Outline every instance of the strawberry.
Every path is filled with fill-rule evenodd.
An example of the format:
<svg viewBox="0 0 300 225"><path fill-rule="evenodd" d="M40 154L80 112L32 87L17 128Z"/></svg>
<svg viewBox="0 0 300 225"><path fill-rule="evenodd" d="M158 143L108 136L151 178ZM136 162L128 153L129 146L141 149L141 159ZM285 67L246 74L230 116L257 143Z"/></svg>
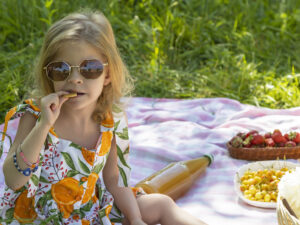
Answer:
<svg viewBox="0 0 300 225"><path fill-rule="evenodd" d="M287 141L287 140L283 135L282 137L282 133L278 130L274 130L273 135L272 133L272 138L274 142L278 144L279 143L286 143Z"/></svg>
<svg viewBox="0 0 300 225"><path fill-rule="evenodd" d="M250 136L251 135L256 134L254 133L258 133L258 131L254 130L249 131L246 135L246 138Z"/></svg>
<svg viewBox="0 0 300 225"><path fill-rule="evenodd" d="M287 135L289 136L289 140L290 140L296 143L296 144L299 143L300 143L300 134L297 132L291 132Z"/></svg>
<svg viewBox="0 0 300 225"><path fill-rule="evenodd" d="M238 136L242 138L244 140L246 137L246 133L239 132L236 136Z"/></svg>
<svg viewBox="0 0 300 225"><path fill-rule="evenodd" d="M275 143L272 138L266 138L265 141L265 145L266 143L267 147L274 147L275 145Z"/></svg>
<svg viewBox="0 0 300 225"><path fill-rule="evenodd" d="M296 145L297 144L293 141L289 141L285 143L285 146L288 147L295 147Z"/></svg>
<svg viewBox="0 0 300 225"><path fill-rule="evenodd" d="M272 133L270 132L266 133L265 133L264 137L267 138L271 138L272 137Z"/></svg>
<svg viewBox="0 0 300 225"><path fill-rule="evenodd" d="M253 138L253 137L254 136L250 135L243 141L243 146L248 148L251 147L251 142Z"/></svg>
<svg viewBox="0 0 300 225"><path fill-rule="evenodd" d="M261 135L257 134L259 133L255 133L252 135L253 137L252 141L251 139L251 144L254 145L260 145L265 143L265 138Z"/></svg>
<svg viewBox="0 0 300 225"><path fill-rule="evenodd" d="M299 134L297 131L296 136L293 140L295 143L300 143L300 132Z"/></svg>
<svg viewBox="0 0 300 225"><path fill-rule="evenodd" d="M290 135L286 133L284 136L288 141L292 140L290 139Z"/></svg>
<svg viewBox="0 0 300 225"><path fill-rule="evenodd" d="M230 143L233 147L238 148L243 146L243 139L242 138L238 136L234 136L231 140Z"/></svg>

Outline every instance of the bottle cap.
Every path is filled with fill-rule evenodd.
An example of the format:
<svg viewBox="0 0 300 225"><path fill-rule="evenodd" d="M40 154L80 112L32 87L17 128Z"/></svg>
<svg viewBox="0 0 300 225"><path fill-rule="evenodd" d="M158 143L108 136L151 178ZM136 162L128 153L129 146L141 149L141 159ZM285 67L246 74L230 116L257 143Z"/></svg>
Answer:
<svg viewBox="0 0 300 225"><path fill-rule="evenodd" d="M209 162L208 166L212 165L211 164L214 160L214 158L212 154L207 154L203 156L207 158L208 158Z"/></svg>

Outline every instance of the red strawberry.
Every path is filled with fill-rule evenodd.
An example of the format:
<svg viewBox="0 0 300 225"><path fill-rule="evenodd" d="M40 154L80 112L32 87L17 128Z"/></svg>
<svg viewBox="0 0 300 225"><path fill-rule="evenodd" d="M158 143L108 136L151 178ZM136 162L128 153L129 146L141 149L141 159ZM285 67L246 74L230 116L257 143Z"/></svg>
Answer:
<svg viewBox="0 0 300 225"><path fill-rule="evenodd" d="M288 147L295 147L296 145L296 143L292 141L289 141L285 143L285 146Z"/></svg>
<svg viewBox="0 0 300 225"><path fill-rule="evenodd" d="M273 135L272 133L272 138L275 143L286 143L287 141L287 140L283 135L282 137L282 133L278 130L274 130Z"/></svg>
<svg viewBox="0 0 300 225"><path fill-rule="evenodd" d="M243 145L243 139L242 138L238 136L234 136L231 140L230 143L233 147L238 148L242 147Z"/></svg>
<svg viewBox="0 0 300 225"><path fill-rule="evenodd" d="M265 138L261 135L258 134L258 133L254 133L256 134L253 134L253 139L251 140L251 144L254 145L260 145L265 143Z"/></svg>
<svg viewBox="0 0 300 225"><path fill-rule="evenodd" d="M265 142L268 147L274 147L275 145L275 143L272 138L267 138L266 137Z"/></svg>
<svg viewBox="0 0 300 225"><path fill-rule="evenodd" d="M299 134L297 131L296 136L293 140L295 143L300 143L300 132Z"/></svg>
<svg viewBox="0 0 300 225"><path fill-rule="evenodd" d="M267 133L263 136L266 138L271 138L272 137L272 133L270 132Z"/></svg>
<svg viewBox="0 0 300 225"><path fill-rule="evenodd" d="M284 136L289 142L291 140L289 134L285 134Z"/></svg>
<svg viewBox="0 0 300 225"><path fill-rule="evenodd" d="M249 131L246 135L246 138L250 136L251 135L256 134L254 133L258 133L258 131L254 130Z"/></svg>
<svg viewBox="0 0 300 225"><path fill-rule="evenodd" d="M297 132L291 132L287 135L289 136L289 140L290 140L296 143L296 144L299 143L300 143L300 134Z"/></svg>
<svg viewBox="0 0 300 225"><path fill-rule="evenodd" d="M238 136L242 138L244 140L246 137L246 133L239 132L236 136Z"/></svg>

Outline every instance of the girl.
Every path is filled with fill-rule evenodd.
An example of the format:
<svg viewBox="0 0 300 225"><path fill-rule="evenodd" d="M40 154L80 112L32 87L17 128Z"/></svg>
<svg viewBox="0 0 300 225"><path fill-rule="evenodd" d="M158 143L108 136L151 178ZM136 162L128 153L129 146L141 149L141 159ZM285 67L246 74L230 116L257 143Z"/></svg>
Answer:
<svg viewBox="0 0 300 225"><path fill-rule="evenodd" d="M120 108L120 98L129 90L130 78L118 52L111 26L102 13L90 13L72 14L55 23L49 30L46 35L37 66L36 73L40 94L37 100L28 100L9 111L5 119L5 133L9 118L21 117L16 136L3 165L6 186L4 195L1 201L1 224L103 224L107 225L116 222L133 225L154 224L205 224L179 209L169 197L158 194L145 195L133 188L128 187L129 174L130 170L127 159L129 148L127 120L124 113Z"/></svg>

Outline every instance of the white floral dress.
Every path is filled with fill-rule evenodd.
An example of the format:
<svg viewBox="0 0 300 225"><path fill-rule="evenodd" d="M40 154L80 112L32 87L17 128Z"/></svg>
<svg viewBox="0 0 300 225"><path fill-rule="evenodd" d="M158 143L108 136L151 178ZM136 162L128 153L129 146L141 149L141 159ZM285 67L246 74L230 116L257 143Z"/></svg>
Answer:
<svg viewBox="0 0 300 225"><path fill-rule="evenodd" d="M114 204L114 200L111 194L107 190L103 181L103 168L106 162L110 148L113 135L116 137L120 186L128 186L128 182L130 178L130 168L128 164L127 158L129 151L128 128L124 113L115 106L113 113L104 121L98 126L101 132L99 145L93 150L88 150L68 140L62 139L57 136L52 128L49 132L45 144L40 153L40 165L37 171L33 173L30 180L23 187L16 191L14 191L6 186L4 191L4 195L0 201L0 208L1 224L87 224L99 224L110 225L116 222L121 222L123 215ZM34 101L27 99L24 103L17 106L10 110L6 115L4 133L7 128L8 120L22 116L25 112L29 112L39 118L40 111ZM131 188L136 195L137 189Z"/></svg>

